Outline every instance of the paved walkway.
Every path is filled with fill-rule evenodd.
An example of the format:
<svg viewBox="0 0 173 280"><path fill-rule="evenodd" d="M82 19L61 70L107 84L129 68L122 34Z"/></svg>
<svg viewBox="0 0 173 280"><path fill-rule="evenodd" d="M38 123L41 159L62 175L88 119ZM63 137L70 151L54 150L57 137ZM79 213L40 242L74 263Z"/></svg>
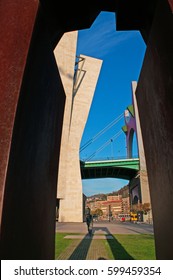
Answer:
<svg viewBox="0 0 173 280"><path fill-rule="evenodd" d="M106 259L110 259L107 252L105 245L102 243L100 239L85 238L83 239L73 239L71 244L63 251L57 259L60 260L91 260Z"/></svg>
<svg viewBox="0 0 173 280"><path fill-rule="evenodd" d="M110 222L106 221L104 222L94 222L93 227L93 233L96 234L142 234L140 233L148 234L152 234L154 233L153 226L154 225L142 223L135 224L130 222ZM86 234L87 232L87 228L86 223L68 222L70 223L57 222L56 225L56 230L57 232L70 233L75 233Z"/></svg>
<svg viewBox="0 0 173 280"><path fill-rule="evenodd" d="M68 247L63 251L57 259L62 260L86 260L111 259L115 259L108 254L109 241L109 240L114 239L112 242L116 240L115 239L112 234L139 234L144 233L149 234L153 234L153 226L145 224L132 224L128 222L124 223L114 223L104 222L100 223L94 223L93 228L93 233L91 237L87 233L87 228L85 223L57 223L56 228L56 232L62 232L68 234L63 238L67 239L71 239L72 241Z"/></svg>

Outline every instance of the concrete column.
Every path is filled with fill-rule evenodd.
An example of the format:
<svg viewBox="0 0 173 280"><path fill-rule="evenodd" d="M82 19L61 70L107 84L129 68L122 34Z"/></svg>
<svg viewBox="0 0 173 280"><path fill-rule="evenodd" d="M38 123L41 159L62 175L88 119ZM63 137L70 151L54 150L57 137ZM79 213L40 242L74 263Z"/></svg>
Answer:
<svg viewBox="0 0 173 280"><path fill-rule="evenodd" d="M65 92L66 97L64 113L63 120L63 124L61 140L60 158L58 172L58 176L57 197L59 200L64 199L64 194L66 186L68 156L67 151L68 144L70 131L70 124L72 109L72 101L73 89L74 75L76 56L77 37L78 33L76 30L72 32L68 32L64 34L55 49L54 52L57 64ZM61 200L60 203L61 206Z"/></svg>
<svg viewBox="0 0 173 280"><path fill-rule="evenodd" d="M142 204L146 203L150 203L151 205L149 186L148 179L147 168L146 164L144 148L143 144L143 140L141 131L141 127L140 122L138 108L136 100L136 90L137 84L134 80L132 83L132 84L133 104L135 113L136 129L137 134L138 148L140 164L140 168L139 172L140 178L141 194Z"/></svg>
<svg viewBox="0 0 173 280"><path fill-rule="evenodd" d="M62 220L72 222L83 222L83 204L82 185L80 168L79 153L80 144L84 128L87 121L88 115L97 82L102 64L101 60L90 57L83 55L79 56L84 60L80 63L79 63L77 76L81 70L81 75L75 84L74 91L72 112L72 116L71 120L69 140L68 151L68 165L67 174L66 189L65 198L62 202Z"/></svg>
<svg viewBox="0 0 173 280"><path fill-rule="evenodd" d="M156 248L156 255L157 259L173 259L173 251L169 248L173 248L173 225L172 221L173 213L173 178L172 174L173 166L173 135L172 131L173 115L173 97L172 93L173 85L173 17L171 7L167 1L158 1L158 5L156 11L148 41L147 48L143 65L137 87L136 95L138 106L146 160L152 205Z"/></svg>

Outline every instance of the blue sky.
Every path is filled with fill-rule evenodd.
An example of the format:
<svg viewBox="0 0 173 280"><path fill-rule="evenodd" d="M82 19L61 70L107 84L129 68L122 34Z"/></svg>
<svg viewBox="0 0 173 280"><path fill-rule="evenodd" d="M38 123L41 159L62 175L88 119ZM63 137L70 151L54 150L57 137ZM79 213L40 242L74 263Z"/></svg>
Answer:
<svg viewBox="0 0 173 280"><path fill-rule="evenodd" d="M103 60L102 67L95 91L87 122L82 138L81 145L82 146L89 140L93 139L100 131L108 126L112 122L120 118L120 120L100 137L80 153L80 158L84 160L88 158L95 153L95 155L91 160L112 157L126 157L126 149L125 136L122 132L121 127L125 124L122 116L126 107L132 103L131 82L138 80L145 52L146 47L139 31L116 31L116 16L114 13L106 12L101 12L93 24L89 29L81 30L79 31L78 36L77 55L86 55ZM83 180L83 192L88 196L92 194L106 192L111 192L120 188L129 182L128 181L108 178L110 179L105 179ZM134 138L134 155L137 154L136 140ZM109 141L113 138L113 142ZM110 145L106 145L107 141Z"/></svg>

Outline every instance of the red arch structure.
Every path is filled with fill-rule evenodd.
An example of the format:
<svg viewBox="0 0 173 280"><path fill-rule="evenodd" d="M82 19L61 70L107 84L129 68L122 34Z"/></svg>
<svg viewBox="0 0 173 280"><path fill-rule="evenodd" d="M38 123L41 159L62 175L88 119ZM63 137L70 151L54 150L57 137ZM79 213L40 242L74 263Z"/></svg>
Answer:
<svg viewBox="0 0 173 280"><path fill-rule="evenodd" d="M1 205L0 209L1 225L1 259L53 259L55 243L55 218L57 174L59 159L59 154L65 96L64 91L53 53L54 49L64 32L89 28L101 10L116 12L117 30L140 30L147 45L147 49L136 92L144 144L152 200L157 259L172 259L173 253L170 249L173 245L173 226L171 222L173 215L173 179L172 175L173 165L173 137L172 130L173 108L172 90L173 86L173 27L172 0L113 0L93 0L92 4L86 0L83 4L86 8L82 10L77 1L71 2L67 8L67 2L52 0L25 0L21 1L1 0L0 9L0 36L1 40L0 63L0 193Z"/></svg>

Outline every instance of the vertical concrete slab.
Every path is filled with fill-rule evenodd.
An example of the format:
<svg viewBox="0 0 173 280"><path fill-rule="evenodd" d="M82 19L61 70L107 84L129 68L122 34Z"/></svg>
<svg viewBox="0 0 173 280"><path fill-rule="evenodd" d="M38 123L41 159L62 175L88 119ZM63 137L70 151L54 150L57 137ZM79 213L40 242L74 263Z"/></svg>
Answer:
<svg viewBox="0 0 173 280"><path fill-rule="evenodd" d="M173 166L173 135L172 131L173 111L173 96L172 92L173 86L173 16L171 8L168 1L158 1L158 5L153 22L149 38L145 57L137 88L136 96L138 105L143 140L146 159L152 206L156 247L156 253L157 259L173 259L173 251L169 249L173 247L173 225L172 221L173 213L173 178L172 174Z"/></svg>
<svg viewBox="0 0 173 280"><path fill-rule="evenodd" d="M63 199L66 186L66 179L67 173L66 169L69 167L67 165L68 161L68 157L67 150L69 138L70 128L70 123L72 108L73 83L74 81L74 73L76 57L76 52L77 38L78 32L74 31L72 32L68 32L64 34L55 49L54 52L57 64L63 85L66 97L64 113L63 120L63 124L61 140L60 158L58 171L58 175L57 198L59 199ZM60 203L61 205L61 200Z"/></svg>

